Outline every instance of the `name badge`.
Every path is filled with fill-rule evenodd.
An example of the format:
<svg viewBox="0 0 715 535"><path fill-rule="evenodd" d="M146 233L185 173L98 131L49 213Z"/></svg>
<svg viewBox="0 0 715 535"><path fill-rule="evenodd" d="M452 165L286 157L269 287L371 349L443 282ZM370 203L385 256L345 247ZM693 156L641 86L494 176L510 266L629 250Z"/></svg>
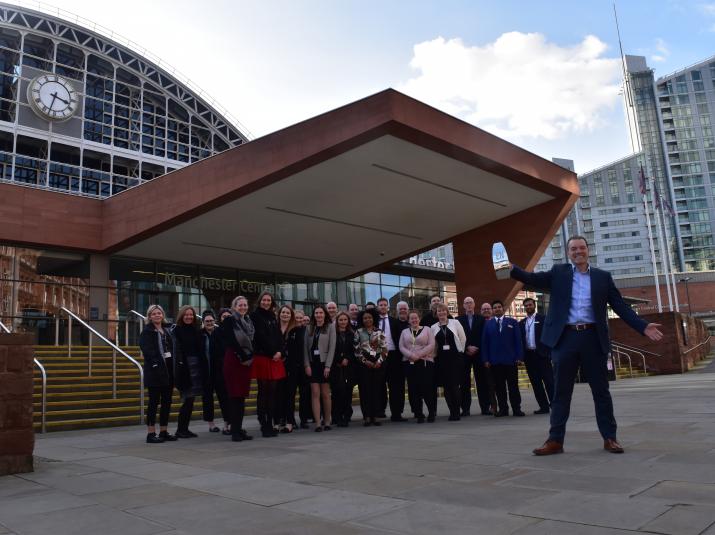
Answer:
<svg viewBox="0 0 715 535"><path fill-rule="evenodd" d="M316 356L320 356L320 351L316 349L317 350L313 350L313 355Z"/></svg>
<svg viewBox="0 0 715 535"><path fill-rule="evenodd" d="M375 356L376 355L376 351L374 350L370 350L369 353L371 356Z"/></svg>
<svg viewBox="0 0 715 535"><path fill-rule="evenodd" d="M446 344L442 346L442 349L445 350L450 350L450 347L452 347L448 344Z"/></svg>
<svg viewBox="0 0 715 535"><path fill-rule="evenodd" d="M513 329L514 328L513 325L507 325L508 328Z"/></svg>
<svg viewBox="0 0 715 535"><path fill-rule="evenodd" d="M163 354L163 358L166 359L171 358L172 356L171 352L164 352Z"/></svg>

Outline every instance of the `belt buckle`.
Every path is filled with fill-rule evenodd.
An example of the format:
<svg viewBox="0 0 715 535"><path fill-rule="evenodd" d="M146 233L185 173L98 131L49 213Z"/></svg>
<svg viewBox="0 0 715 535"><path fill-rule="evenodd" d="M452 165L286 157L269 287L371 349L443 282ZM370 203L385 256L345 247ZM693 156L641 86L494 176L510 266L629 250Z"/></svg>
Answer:
<svg viewBox="0 0 715 535"><path fill-rule="evenodd" d="M582 331L586 330L587 326L586 324L576 324L575 327L576 327L576 331Z"/></svg>

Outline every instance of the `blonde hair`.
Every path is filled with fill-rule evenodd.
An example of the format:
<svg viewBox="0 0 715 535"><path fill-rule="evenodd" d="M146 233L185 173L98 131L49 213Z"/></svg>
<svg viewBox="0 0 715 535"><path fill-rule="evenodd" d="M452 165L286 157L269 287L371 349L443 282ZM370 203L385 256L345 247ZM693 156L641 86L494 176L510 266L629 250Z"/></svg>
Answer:
<svg viewBox="0 0 715 535"><path fill-rule="evenodd" d="M444 310L448 312L449 314L449 309L447 305L443 303L438 303L435 308L436 312L439 312L440 310Z"/></svg>
<svg viewBox="0 0 715 535"><path fill-rule="evenodd" d="M239 295L232 300L231 305L231 309L234 310L239 300L245 300L247 303L248 305L248 300L245 296Z"/></svg>
<svg viewBox="0 0 715 535"><path fill-rule="evenodd" d="M150 317L152 312L155 310L159 310L162 314L162 324L166 324L166 315L164 310L159 304L153 304L148 307L146 312L146 316L144 320L145 325L150 325L151 321Z"/></svg>

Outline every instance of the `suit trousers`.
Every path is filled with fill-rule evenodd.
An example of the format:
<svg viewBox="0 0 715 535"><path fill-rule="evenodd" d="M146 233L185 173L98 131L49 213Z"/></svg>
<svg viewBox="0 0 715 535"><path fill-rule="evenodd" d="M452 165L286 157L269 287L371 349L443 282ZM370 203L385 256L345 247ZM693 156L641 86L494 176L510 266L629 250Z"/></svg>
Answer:
<svg viewBox="0 0 715 535"><path fill-rule="evenodd" d="M389 351L385 365L386 382L389 388L389 402L391 417L396 418L401 416L405 405L405 373L402 358L400 351Z"/></svg>
<svg viewBox="0 0 715 535"><path fill-rule="evenodd" d="M480 360L479 354L472 357L465 355L465 367L462 388L462 400L461 407L463 412L470 412L472 403L471 386L471 376L473 372L476 391L480 409L482 413L486 413L490 411L494 395L493 390L489 376L489 370L483 366Z"/></svg>
<svg viewBox="0 0 715 535"><path fill-rule="evenodd" d="M526 349L524 355L524 361L526 369L535 397L540 409L545 410L549 409L551 401L553 397L553 371L550 358L546 356L542 356L535 350Z"/></svg>
<svg viewBox="0 0 715 535"><path fill-rule="evenodd" d="M433 362L424 360L418 360L413 364L406 362L404 363L408 386L408 393L411 409L415 417L424 417L423 402L427 407L428 415L435 415L437 404L437 394L435 386L435 366Z"/></svg>
<svg viewBox="0 0 715 535"><path fill-rule="evenodd" d="M494 382L494 386L498 407L498 412L502 414L508 414L507 391L508 388L508 397L513 412L519 411L521 407L521 398L518 386L518 368L516 364L511 365L503 364L493 364L490 368Z"/></svg>
<svg viewBox="0 0 715 535"><path fill-rule="evenodd" d="M580 331L565 329L557 345L551 352L554 372L554 395L551 405L550 427L549 438L563 444L566 426L570 412L570 408L575 378L579 368L582 367L587 378L593 397L598 428L604 439L615 439L617 427L608 383L607 356L601 353L599 339L595 329Z"/></svg>
<svg viewBox="0 0 715 535"><path fill-rule="evenodd" d="M353 375L354 370L352 365L342 367L338 364L334 364L330 377L332 405L332 419L334 423L341 424L349 421L352 415L352 395L354 383Z"/></svg>

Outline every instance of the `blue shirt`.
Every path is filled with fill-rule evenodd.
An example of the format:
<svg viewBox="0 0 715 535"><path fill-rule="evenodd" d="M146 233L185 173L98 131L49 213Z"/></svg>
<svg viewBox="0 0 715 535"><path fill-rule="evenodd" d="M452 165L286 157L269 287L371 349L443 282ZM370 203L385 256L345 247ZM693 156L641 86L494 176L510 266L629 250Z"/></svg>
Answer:
<svg viewBox="0 0 715 535"><path fill-rule="evenodd" d="M590 265L585 273L581 272L573 265L572 293L568 316L567 324L595 323L595 318L592 306L591 297L591 288Z"/></svg>

